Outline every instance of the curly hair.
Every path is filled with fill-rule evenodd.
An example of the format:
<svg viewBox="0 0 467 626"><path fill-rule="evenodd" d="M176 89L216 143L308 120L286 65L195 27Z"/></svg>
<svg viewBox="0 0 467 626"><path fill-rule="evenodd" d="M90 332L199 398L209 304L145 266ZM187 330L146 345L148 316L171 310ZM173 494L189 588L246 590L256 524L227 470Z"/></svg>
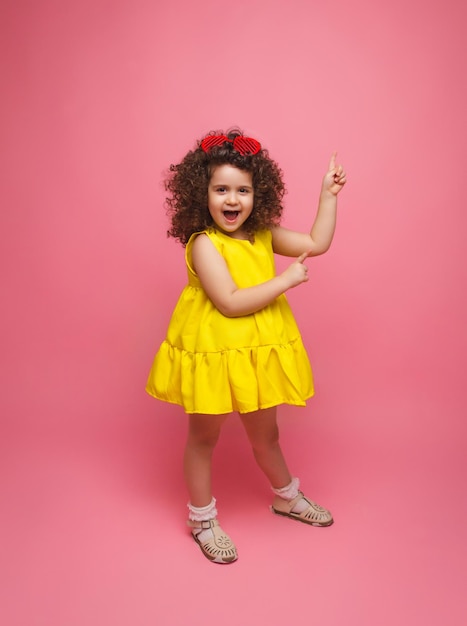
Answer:
<svg viewBox="0 0 467 626"><path fill-rule="evenodd" d="M166 210L171 222L167 235L173 237L185 246L193 233L202 231L213 227L213 221L208 209L208 185L214 169L221 165L229 164L241 170L251 173L254 193L253 211L245 222L243 227L249 239L254 241L254 233L279 224L283 209L282 201L285 191L281 170L275 161L270 158L267 150L262 148L257 154L240 154L233 146L231 141L213 147L206 153L202 148L199 140L196 148L188 153L179 164L170 166L168 175L165 181L165 189L171 194L166 199ZM225 133L229 140L244 135L238 128L234 128ZM224 131L212 131L205 136L222 135Z"/></svg>

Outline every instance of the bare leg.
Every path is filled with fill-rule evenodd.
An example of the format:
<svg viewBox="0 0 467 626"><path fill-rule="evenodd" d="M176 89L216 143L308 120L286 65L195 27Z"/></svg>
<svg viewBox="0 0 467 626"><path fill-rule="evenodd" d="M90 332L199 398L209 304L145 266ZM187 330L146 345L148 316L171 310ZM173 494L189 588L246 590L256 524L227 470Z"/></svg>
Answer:
<svg viewBox="0 0 467 626"><path fill-rule="evenodd" d="M242 415L241 417L253 449L254 455L258 464L268 478L273 489L281 489L289 485L288 491L294 489L297 493L288 497L276 493L273 505L275 512L288 517L292 517L308 524L319 526L330 526L333 522L331 513L319 505L304 497L302 492L298 490L298 485L291 484L292 478L288 469L279 444L279 435L276 417L276 407Z"/></svg>
<svg viewBox="0 0 467 626"><path fill-rule="evenodd" d="M262 410L251 413L240 415L252 447L255 458L258 464L269 480L272 487L277 488L281 488L289 484L292 479L279 444L279 432L277 424L276 411L276 407Z"/></svg>
<svg viewBox="0 0 467 626"><path fill-rule="evenodd" d="M208 517L190 518L188 523L192 530L192 534L204 555L211 561L218 563L233 563L238 557L236 548L229 536L223 531L216 518L215 501L213 501L211 485L211 476L212 454L219 437L221 426L227 416L195 414L189 416L189 428L184 457L184 469L185 479L190 498L190 516L193 512L193 507L200 508L207 507L211 504Z"/></svg>
<svg viewBox="0 0 467 626"><path fill-rule="evenodd" d="M206 506L212 501L211 480L211 474L212 454L219 437L221 426L227 415L214 415L192 414L189 418L189 425L188 436L184 456L184 474L191 504L196 507Z"/></svg>

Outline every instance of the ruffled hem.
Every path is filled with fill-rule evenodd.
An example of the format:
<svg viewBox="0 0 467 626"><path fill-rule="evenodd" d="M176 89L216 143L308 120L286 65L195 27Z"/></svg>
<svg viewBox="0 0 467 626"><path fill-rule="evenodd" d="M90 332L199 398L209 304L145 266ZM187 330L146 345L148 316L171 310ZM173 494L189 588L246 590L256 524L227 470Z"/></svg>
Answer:
<svg viewBox="0 0 467 626"><path fill-rule="evenodd" d="M312 374L310 364L300 337L285 345L270 345L207 353L191 353L175 347L164 340L156 356L147 383L146 390L151 396L170 403L182 406L186 413L223 414L234 412L247 413L283 404L305 406L306 402L314 393Z"/></svg>

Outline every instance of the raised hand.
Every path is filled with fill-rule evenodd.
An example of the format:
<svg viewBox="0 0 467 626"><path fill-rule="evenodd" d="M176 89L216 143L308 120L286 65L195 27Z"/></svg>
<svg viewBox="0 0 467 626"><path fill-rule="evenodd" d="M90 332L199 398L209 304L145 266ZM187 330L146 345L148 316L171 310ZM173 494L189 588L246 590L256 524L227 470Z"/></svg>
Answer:
<svg viewBox="0 0 467 626"><path fill-rule="evenodd" d="M327 191L334 195L338 194L346 183L346 174L342 165L337 165L336 162L337 153L335 151L331 157L329 164L328 170L323 179L322 188L323 191Z"/></svg>
<svg viewBox="0 0 467 626"><path fill-rule="evenodd" d="M308 273L308 268L303 261L308 257L308 253L305 252L298 257L295 261L291 263L287 269L282 273L282 276L287 279L288 283L289 283L287 288L291 288L309 280Z"/></svg>

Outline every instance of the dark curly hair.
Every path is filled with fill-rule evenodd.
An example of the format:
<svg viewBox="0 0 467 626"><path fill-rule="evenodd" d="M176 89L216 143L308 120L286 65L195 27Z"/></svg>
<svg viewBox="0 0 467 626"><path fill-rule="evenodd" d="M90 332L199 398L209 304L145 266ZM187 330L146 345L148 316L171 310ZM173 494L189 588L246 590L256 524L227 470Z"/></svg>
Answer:
<svg viewBox="0 0 467 626"><path fill-rule="evenodd" d="M179 164L170 166L168 175L165 181L165 188L171 195L166 198L166 206L171 225L166 235L176 238L184 247L193 233L205 230L213 226L213 221L208 209L208 185L214 169L220 165L229 164L241 170L251 173L254 192L254 204L252 213L244 224L244 229L250 240L254 239L255 232L269 228L280 223L283 208L282 201L285 191L285 187L282 178L282 172L276 162L270 158L267 150L262 148L257 154L240 154L233 146L231 141L215 146L206 152L202 149L200 140L196 148L188 153ZM229 140L244 134L237 127L226 132L220 131L212 131L205 136L226 134Z"/></svg>

